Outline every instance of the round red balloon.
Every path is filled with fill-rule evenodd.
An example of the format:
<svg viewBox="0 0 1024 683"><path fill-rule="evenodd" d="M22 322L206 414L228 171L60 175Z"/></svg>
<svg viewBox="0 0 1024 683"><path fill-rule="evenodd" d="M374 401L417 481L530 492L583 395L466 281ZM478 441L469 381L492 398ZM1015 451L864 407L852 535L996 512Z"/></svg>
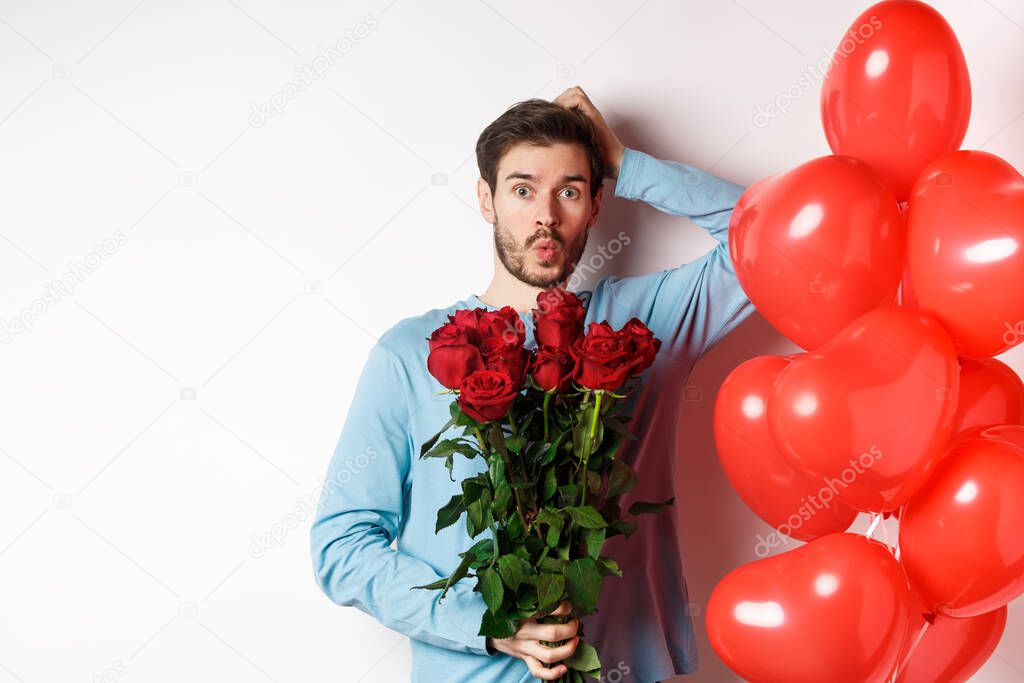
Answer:
<svg viewBox="0 0 1024 683"><path fill-rule="evenodd" d="M959 151L947 155L931 163L914 186L907 219L907 262L918 306L936 315L953 338L962 357L983 358L1000 354L1024 340L1024 178L1009 164L995 155L979 151Z"/></svg>
<svg viewBox="0 0 1024 683"><path fill-rule="evenodd" d="M960 388L957 408L952 434L953 439L973 428L997 425L1024 425L1024 383L1012 368L996 359L987 358L983 359L960 359Z"/></svg>
<svg viewBox="0 0 1024 683"><path fill-rule="evenodd" d="M828 156L812 160L787 172L755 182L743 193L733 210L729 230L729 250L739 282L757 309L779 332L804 349L816 349L860 315L878 306L893 303L903 270L905 233L898 203L892 193L866 164L850 157Z"/></svg>
<svg viewBox="0 0 1024 683"><path fill-rule="evenodd" d="M958 149L965 136L971 112L971 85L964 55L953 30L937 10L917 0L892 0L871 6L853 22L837 48L822 87L820 107L825 135L833 152L859 158L874 167L900 200L908 197L915 180L926 164L943 154Z"/></svg>
<svg viewBox="0 0 1024 683"><path fill-rule="evenodd" d="M991 656L1003 635L1007 619L1007 610L1006 606L978 616L961 619L939 615L928 615L932 623L925 620L927 609L916 594L911 591L911 604L910 627L901 649L899 672L896 683L966 683L984 664Z"/></svg>
<svg viewBox="0 0 1024 683"><path fill-rule="evenodd" d="M741 498L757 515L783 535L806 541L831 533L846 531L856 518L857 512L836 500L835 492L823 483L812 480L796 470L774 444L766 419L767 400L777 376L791 362L786 358L775 356L763 356L750 359L735 368L721 385L714 406L714 434L717 451L725 473ZM768 549L777 543L769 539L760 541ZM778 544L786 542L784 538L779 538Z"/></svg>
<svg viewBox="0 0 1024 683"><path fill-rule="evenodd" d="M839 499L855 509L867 512L896 511L923 484L948 441L956 404L959 375L955 350L949 337L932 315L913 309L887 305L863 315L820 349L797 358L779 374L766 408L769 426L776 444L797 469L836 489Z"/></svg>
<svg viewBox="0 0 1024 683"><path fill-rule="evenodd" d="M997 609L1024 592L1024 467L1024 450L1013 442L992 436L958 439L951 447L951 452L940 461L932 477L908 505L902 517L899 533L902 561L913 584L930 611L954 617L972 617Z"/></svg>
<svg viewBox="0 0 1024 683"><path fill-rule="evenodd" d="M885 545L858 535L839 533L824 536L802 547L737 568L722 579L711 594L705 622L712 648L733 671L752 683L881 683L889 681L908 627L909 591L906 576Z"/></svg>

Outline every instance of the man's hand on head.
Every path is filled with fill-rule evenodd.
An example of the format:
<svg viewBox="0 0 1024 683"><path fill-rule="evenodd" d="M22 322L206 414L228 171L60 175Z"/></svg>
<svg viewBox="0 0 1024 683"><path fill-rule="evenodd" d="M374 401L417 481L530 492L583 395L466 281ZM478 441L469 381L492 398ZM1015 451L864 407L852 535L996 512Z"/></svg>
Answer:
<svg viewBox="0 0 1024 683"><path fill-rule="evenodd" d="M578 85L565 90L552 102L567 109L575 107L579 109L590 118L596 128L605 168L605 175L610 178L617 178L624 153L624 146L608 125L604 118L590 100L586 93Z"/></svg>

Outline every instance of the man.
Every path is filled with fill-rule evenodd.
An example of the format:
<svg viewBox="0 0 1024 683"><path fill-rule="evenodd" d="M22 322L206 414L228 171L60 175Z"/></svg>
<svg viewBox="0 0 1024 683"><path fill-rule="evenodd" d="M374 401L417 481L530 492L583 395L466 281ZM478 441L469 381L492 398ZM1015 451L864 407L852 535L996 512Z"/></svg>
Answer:
<svg viewBox="0 0 1024 683"><path fill-rule="evenodd" d="M535 348L531 316L538 292L551 287L567 288L601 207L603 177L617 178L614 196L642 200L667 213L689 217L720 242L707 255L691 263L642 276L601 279L591 291L577 292L587 307L586 322L606 320L616 329L636 316L663 342L656 361L623 411L633 416L631 430L644 436L641 442L625 441L620 455L636 469L640 484L621 501L624 509L634 500L665 500L673 495L680 393L696 360L755 310L737 282L726 247L730 213L744 188L685 164L660 160L623 146L584 92L576 86L551 103L534 99L514 105L484 130L477 143L479 206L494 232L494 277L485 292L396 323L371 350L329 469L324 495L310 534L317 582L335 603L357 607L412 639L413 681L475 683L557 679L566 669L559 663L576 649L577 619L561 626L524 620L514 637L497 641L477 635L485 604L469 578L457 583L439 604L437 591L409 590L449 575L471 543L464 520L435 534L436 513L460 487L459 482L486 467L479 459L457 458L452 476L435 460L418 458L419 448L447 420L450 395L437 395L439 387L426 368L427 337L458 309L514 307L527 326L527 348ZM607 680L650 682L696 671L699 666L674 512L671 507L659 514L643 516L634 535L609 538L604 552L618 560L624 577L605 580L597 612L582 619L586 639L598 648ZM538 642L566 640L566 644L549 649Z"/></svg>

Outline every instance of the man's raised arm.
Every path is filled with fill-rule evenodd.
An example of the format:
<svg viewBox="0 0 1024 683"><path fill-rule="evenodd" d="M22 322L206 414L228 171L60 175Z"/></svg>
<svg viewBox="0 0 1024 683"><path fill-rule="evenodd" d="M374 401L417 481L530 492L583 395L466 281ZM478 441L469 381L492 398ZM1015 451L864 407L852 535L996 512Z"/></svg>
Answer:
<svg viewBox="0 0 1024 683"><path fill-rule="evenodd" d="M695 361L755 311L736 276L728 249L728 229L734 205L745 189L700 169L680 162L659 160L642 152L626 148L624 152L615 194L619 197L644 201L664 212L686 217L707 230L717 241L717 245L699 259L662 271L624 278L609 276L596 284L591 302L597 319L607 318L617 325L624 323L619 317L636 315L661 339L666 353L680 360Z"/></svg>

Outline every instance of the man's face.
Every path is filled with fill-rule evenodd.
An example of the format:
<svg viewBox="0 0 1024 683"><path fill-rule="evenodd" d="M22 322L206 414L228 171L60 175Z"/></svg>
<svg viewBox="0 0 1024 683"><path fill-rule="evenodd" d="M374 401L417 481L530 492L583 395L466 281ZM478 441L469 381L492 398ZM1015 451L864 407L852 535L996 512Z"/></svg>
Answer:
<svg viewBox="0 0 1024 683"><path fill-rule="evenodd" d="M530 286L547 288L567 279L584 251L590 227L596 222L603 187L592 200L590 196L590 169L587 154L579 144L557 143L547 147L521 143L511 147L499 162L493 198L484 179L478 180L478 194L483 215L493 225L495 245L499 259L510 274Z"/></svg>

